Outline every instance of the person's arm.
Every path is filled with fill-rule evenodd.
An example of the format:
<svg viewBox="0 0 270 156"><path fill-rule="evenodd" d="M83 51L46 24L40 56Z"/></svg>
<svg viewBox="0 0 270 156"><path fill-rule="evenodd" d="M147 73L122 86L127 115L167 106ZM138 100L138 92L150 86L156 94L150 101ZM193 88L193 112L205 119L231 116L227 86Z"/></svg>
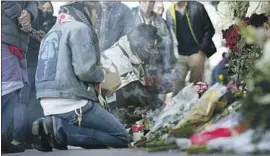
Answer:
<svg viewBox="0 0 270 156"><path fill-rule="evenodd" d="M72 63L74 70L75 74L81 81L91 83L99 83L103 81L105 77L105 73L103 71L97 64L98 60L97 59L97 53L92 39L93 33L92 35L91 31L88 26L84 25L80 25L82 26L76 30L73 30L70 35L70 39L69 42L71 50L72 56Z"/></svg>
<svg viewBox="0 0 270 156"><path fill-rule="evenodd" d="M170 70L171 60L174 54L172 56L171 53L173 53L173 48L172 50L173 45L171 44L173 44L171 36L165 21L162 19L160 19L160 29L158 34L161 38L160 47L159 45L160 52L163 57L163 66L165 71Z"/></svg>
<svg viewBox="0 0 270 156"><path fill-rule="evenodd" d="M166 15L166 20L165 20L166 22L170 37L171 37L172 44L171 47L172 52L171 54L172 56L170 61L172 62L169 62L173 65L175 64L179 55L178 54L178 43L174 29L172 25L173 25L173 20L170 14L169 10L167 10Z"/></svg>
<svg viewBox="0 0 270 156"><path fill-rule="evenodd" d="M134 17L131 10L129 8L125 9L127 10L124 16L124 21L123 19L124 25L124 29L121 36L124 36L128 34L129 32L130 31L136 26L134 22Z"/></svg>
<svg viewBox="0 0 270 156"><path fill-rule="evenodd" d="M32 23L35 19L36 21L36 19L38 15L38 3L35 1L30 1L26 2L26 5L24 6L24 10L26 10L30 13L31 17L31 21Z"/></svg>
<svg viewBox="0 0 270 156"><path fill-rule="evenodd" d="M202 18L204 30L205 31L204 36L202 40L201 47L201 49L204 53L207 52L206 50L210 41L211 41L213 36L214 36L215 32L215 30L209 17L207 11L206 11L204 6L202 6L202 12L203 18Z"/></svg>

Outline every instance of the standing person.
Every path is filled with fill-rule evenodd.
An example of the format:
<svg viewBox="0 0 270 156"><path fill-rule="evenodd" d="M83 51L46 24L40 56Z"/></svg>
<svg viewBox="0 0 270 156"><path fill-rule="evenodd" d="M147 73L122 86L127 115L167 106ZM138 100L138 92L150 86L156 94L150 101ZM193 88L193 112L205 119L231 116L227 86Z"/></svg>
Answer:
<svg viewBox="0 0 270 156"><path fill-rule="evenodd" d="M2 23L2 30L1 35L2 39L1 44L2 64L3 64L1 73L2 75L2 101L1 105L2 113L2 125L1 129L2 141L2 151L5 153L13 153L22 152L25 150L23 145L21 143L20 137L14 133L14 139L11 144L7 139L6 135L12 118L14 113L14 108L18 109L22 105L19 103L20 91L23 86L28 83L27 70L26 63L25 54L28 50L29 34L21 30L20 27L25 28L31 27L32 22L36 19L37 15L37 2L32 2L24 1L26 2L12 1L1 1ZM25 118L26 113L24 115L20 110L17 115L21 115L18 119L15 115L14 120L15 124L18 122L19 118Z"/></svg>
<svg viewBox="0 0 270 156"><path fill-rule="evenodd" d="M31 133L29 123L32 125L32 122L40 117L44 116L43 115L42 109L39 102L36 98L35 85L35 76L38 58L39 49L40 45L40 40L30 35L30 40L28 48L28 52L26 53L27 67L29 83L24 85L20 93L19 104L15 109L14 114L14 129L13 136L16 140L12 142L16 144L17 142L30 143L31 141ZM48 32L49 27L51 27L55 23L55 19L53 16L53 10L51 2L39 2L38 16L32 23L32 28L38 31ZM50 23L52 24L44 26L44 22Z"/></svg>
<svg viewBox="0 0 270 156"><path fill-rule="evenodd" d="M56 18L57 17L53 16L54 12L54 9L51 1L40 1L39 4L39 8L41 12L40 12L42 16L42 21L41 30L45 31L46 34L52 27L55 23L56 22Z"/></svg>
<svg viewBox="0 0 270 156"><path fill-rule="evenodd" d="M154 8L153 11L158 15L161 17L163 16L164 11L164 7L163 2L155 2Z"/></svg>
<svg viewBox="0 0 270 156"><path fill-rule="evenodd" d="M96 9L96 16L95 21L93 21L97 35L98 35L99 41L100 51L102 52L107 49L109 48L115 43L123 36L127 34L132 28L133 27L132 22L133 21L132 16L131 10L124 4L119 1L115 2L110 2L100 1L97 8Z"/></svg>
<svg viewBox="0 0 270 156"><path fill-rule="evenodd" d="M191 71L191 77L190 81L194 83L203 81L204 73L204 66L206 58L212 56L216 51L212 38L215 32L214 28L208 15L204 7L201 3L194 1L181 1L168 8L167 14L167 21L169 26L175 35L177 39L178 43L178 52L180 56L178 62L177 68L181 74L177 75L178 79L174 86L174 95L178 93L185 85L185 79L187 75L188 71Z"/></svg>
<svg viewBox="0 0 270 156"><path fill-rule="evenodd" d="M67 5L61 6L58 17L57 22L44 38L41 43L38 63L36 75L36 87L37 97L40 101L46 117L39 119L33 123L32 130L35 140L34 144L36 149L43 151L50 151L54 148L62 150L66 150L68 145L90 148L123 147L127 147L129 139L128 134L118 119L102 108L98 100L96 88L104 79L106 74L105 70L101 68L100 61L100 55L97 36L93 28L86 5L78 2L75 2Z"/></svg>

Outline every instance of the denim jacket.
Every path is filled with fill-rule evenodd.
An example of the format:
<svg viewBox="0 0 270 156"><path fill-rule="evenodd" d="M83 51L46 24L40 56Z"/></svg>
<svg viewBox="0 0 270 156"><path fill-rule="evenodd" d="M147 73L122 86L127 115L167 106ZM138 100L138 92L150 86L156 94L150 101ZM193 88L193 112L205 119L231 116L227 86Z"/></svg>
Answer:
<svg viewBox="0 0 270 156"><path fill-rule="evenodd" d="M62 23L57 23L47 34L44 38L41 43L36 74L36 90L38 99L49 97L77 99L88 99L93 101L97 101L96 85L104 80L104 73L98 65L100 58L99 52L95 51L95 46L93 42L93 34L90 29L86 24L76 21L69 21Z"/></svg>

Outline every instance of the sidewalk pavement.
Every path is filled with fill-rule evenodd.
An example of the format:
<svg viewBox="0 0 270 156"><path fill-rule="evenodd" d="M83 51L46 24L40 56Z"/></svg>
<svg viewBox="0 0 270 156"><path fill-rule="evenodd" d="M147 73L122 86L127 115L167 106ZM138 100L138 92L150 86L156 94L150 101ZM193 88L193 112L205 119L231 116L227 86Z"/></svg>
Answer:
<svg viewBox="0 0 270 156"><path fill-rule="evenodd" d="M109 149L87 150L79 148L73 147L69 147L69 150L63 151L54 150L53 152L49 152L47 153L41 152L34 150L27 150L27 151L23 153L11 154L5 154L2 156L188 156L187 154L179 151L171 151L163 152L149 153L145 151L142 149ZM195 155L197 156L226 156L229 154L211 154L209 155ZM247 156L246 154L242 155L230 154L230 156ZM265 155L259 155L262 156L267 156ZM195 156L194 155L190 155L193 156Z"/></svg>

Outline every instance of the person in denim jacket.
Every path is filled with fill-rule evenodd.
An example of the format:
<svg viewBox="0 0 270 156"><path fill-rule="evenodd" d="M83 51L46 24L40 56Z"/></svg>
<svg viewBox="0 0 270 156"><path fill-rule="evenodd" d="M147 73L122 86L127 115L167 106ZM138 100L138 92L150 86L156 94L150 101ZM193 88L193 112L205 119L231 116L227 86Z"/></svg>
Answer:
<svg viewBox="0 0 270 156"><path fill-rule="evenodd" d="M39 119L33 123L32 131L34 136L34 145L37 150L44 151L51 151L53 148L63 150L67 149L67 145L77 146L87 148L127 147L129 142L129 135L117 118L116 118L100 106L96 87L103 81L106 75L105 70L101 68L100 61L100 54L97 36L95 32L87 10L87 6L81 3L76 2L61 6L57 22L44 38L41 44L36 75L36 87L37 97L40 101L46 117Z"/></svg>

